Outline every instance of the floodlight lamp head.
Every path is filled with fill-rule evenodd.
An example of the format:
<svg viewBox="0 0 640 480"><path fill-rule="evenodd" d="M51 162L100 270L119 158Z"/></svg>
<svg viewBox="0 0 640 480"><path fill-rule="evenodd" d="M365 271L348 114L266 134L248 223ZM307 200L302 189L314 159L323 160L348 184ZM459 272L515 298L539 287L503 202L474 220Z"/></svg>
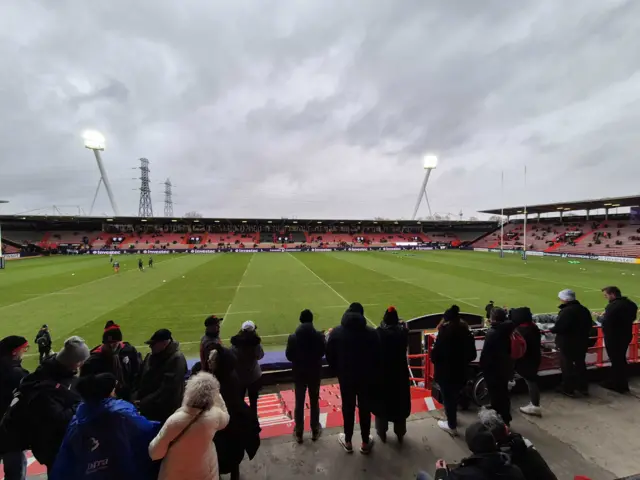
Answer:
<svg viewBox="0 0 640 480"><path fill-rule="evenodd" d="M424 162L424 169L435 169L437 166L438 162L438 158L434 155L425 155L423 160Z"/></svg>
<svg viewBox="0 0 640 480"><path fill-rule="evenodd" d="M85 131L83 134L84 144L86 148L94 150L105 150L105 138L100 132L94 131Z"/></svg>

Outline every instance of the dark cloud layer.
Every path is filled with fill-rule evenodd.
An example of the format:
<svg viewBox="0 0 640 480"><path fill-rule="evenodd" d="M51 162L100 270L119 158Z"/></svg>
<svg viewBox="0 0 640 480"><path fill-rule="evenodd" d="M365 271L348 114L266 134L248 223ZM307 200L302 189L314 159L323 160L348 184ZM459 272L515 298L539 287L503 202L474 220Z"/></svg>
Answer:
<svg viewBox="0 0 640 480"><path fill-rule="evenodd" d="M101 130L108 140L104 157L123 213L137 213L137 158L150 158L154 203L160 212L164 178L173 179L177 214L196 209L209 216L404 217L410 215L422 177L421 156L431 151L441 158L429 191L435 211L471 214L477 209L500 205L500 171L506 171L506 203L541 202L636 193L640 164L635 158L640 112L640 36L636 35L640 4L633 0L559 2L554 0L427 2L420 0L293 1L161 2L148 0L100 2L9 0L0 16L0 54L5 72L0 78L0 197L11 200L9 211L17 212L56 204L89 207L99 175L91 154L82 147L81 132L88 128ZM97 212L109 212L105 194L99 198ZM529 173L528 190L523 189L522 171L526 163Z"/></svg>

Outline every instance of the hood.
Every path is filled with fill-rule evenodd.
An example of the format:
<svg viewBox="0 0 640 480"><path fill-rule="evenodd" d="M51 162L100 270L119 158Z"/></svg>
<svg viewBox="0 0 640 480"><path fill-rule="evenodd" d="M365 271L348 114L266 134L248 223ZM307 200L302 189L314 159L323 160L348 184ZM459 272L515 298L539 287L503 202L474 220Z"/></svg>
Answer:
<svg viewBox="0 0 640 480"><path fill-rule="evenodd" d="M505 467L511 464L510 456L501 452L491 452L493 453L475 454L462 461L462 466L474 466L486 472L498 472ZM501 477L497 476L496 479Z"/></svg>
<svg viewBox="0 0 640 480"><path fill-rule="evenodd" d="M519 308L515 308L510 311L510 320L516 325L520 325L533 322L533 316L531 310L527 307L523 307Z"/></svg>
<svg viewBox="0 0 640 480"><path fill-rule="evenodd" d="M318 333L314 326L310 321L309 323L303 323L298 326L295 331L295 335L299 338L308 338Z"/></svg>
<svg viewBox="0 0 640 480"><path fill-rule="evenodd" d="M95 419L110 413L124 412L132 410L133 406L127 402L114 398L107 398L97 402L81 402L76 411L76 421L78 424L82 424L90 422Z"/></svg>
<svg viewBox="0 0 640 480"><path fill-rule="evenodd" d="M349 310L347 310L344 314L341 321L341 325L348 330L363 330L366 328L367 322L364 316L360 313Z"/></svg>
<svg viewBox="0 0 640 480"><path fill-rule="evenodd" d="M42 362L32 374L28 375L23 381L24 384L35 383L44 380L53 381L68 385L75 376L76 372L69 370L70 369L59 362L55 357L49 357Z"/></svg>
<svg viewBox="0 0 640 480"><path fill-rule="evenodd" d="M232 337L230 341L232 345L238 348L254 348L260 344L261 340L259 336L254 332L243 331Z"/></svg>

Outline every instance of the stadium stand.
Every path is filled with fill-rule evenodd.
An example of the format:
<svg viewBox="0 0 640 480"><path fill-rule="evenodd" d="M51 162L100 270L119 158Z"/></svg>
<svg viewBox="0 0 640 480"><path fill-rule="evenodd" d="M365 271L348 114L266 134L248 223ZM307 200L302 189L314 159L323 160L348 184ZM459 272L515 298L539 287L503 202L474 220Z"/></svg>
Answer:
<svg viewBox="0 0 640 480"><path fill-rule="evenodd" d="M86 237L91 244L102 232L91 231L87 232L77 231L73 232L63 231L47 231L39 244L44 247L50 244L82 244Z"/></svg>
<svg viewBox="0 0 640 480"><path fill-rule="evenodd" d="M24 244L37 244L42 241L45 234L45 232L31 231L9 230L3 231L3 237L17 243Z"/></svg>

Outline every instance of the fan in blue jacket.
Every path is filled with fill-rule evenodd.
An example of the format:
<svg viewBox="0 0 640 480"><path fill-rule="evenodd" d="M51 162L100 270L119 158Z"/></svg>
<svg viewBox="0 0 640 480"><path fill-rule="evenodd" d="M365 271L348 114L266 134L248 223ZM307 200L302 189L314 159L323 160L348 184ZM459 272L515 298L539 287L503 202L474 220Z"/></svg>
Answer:
<svg viewBox="0 0 640 480"><path fill-rule="evenodd" d="M77 389L83 399L67 430L65 438L56 458L49 480L79 480L83 479L104 480L117 478L124 479L149 480L157 478L157 472L148 454L148 445L160 430L160 422L152 422L139 415L131 403L114 398L113 393L116 386L116 379L111 373L82 377L78 382Z"/></svg>

